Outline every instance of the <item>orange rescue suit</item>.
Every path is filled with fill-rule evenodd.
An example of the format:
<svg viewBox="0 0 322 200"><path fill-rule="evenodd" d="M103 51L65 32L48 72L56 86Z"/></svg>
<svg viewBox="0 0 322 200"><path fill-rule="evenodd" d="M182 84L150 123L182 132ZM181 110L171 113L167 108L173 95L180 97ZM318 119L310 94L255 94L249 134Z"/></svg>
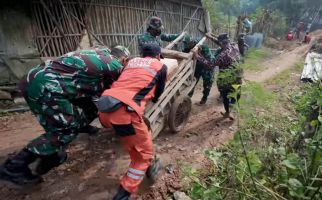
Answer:
<svg viewBox="0 0 322 200"><path fill-rule="evenodd" d="M131 162L127 172L122 179L120 183L125 190L131 193L135 192L143 179L153 157L153 151L152 136L142 118L147 102L151 100L155 102L163 92L165 85L167 73L167 67L161 63L158 59L149 57L143 58L135 58L129 61L128 65L125 67L118 80L114 82L111 88L104 91L102 96L111 96L125 104L116 111L109 113L100 112L99 117L100 121L104 127L113 127L117 135L121 136L121 142L130 155Z"/></svg>

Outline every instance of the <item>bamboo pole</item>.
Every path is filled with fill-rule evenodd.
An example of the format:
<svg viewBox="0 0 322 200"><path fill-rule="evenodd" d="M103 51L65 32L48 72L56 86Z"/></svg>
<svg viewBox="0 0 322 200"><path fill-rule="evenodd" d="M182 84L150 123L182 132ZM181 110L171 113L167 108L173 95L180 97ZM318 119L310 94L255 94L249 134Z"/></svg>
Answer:
<svg viewBox="0 0 322 200"><path fill-rule="evenodd" d="M173 41L164 48L168 49L172 49L179 41L183 39L186 34L185 30L184 32L183 32Z"/></svg>
<svg viewBox="0 0 322 200"><path fill-rule="evenodd" d="M59 56L65 53L65 52L69 52L71 48L66 44L67 47L64 49L63 43L64 44L62 40L64 39L62 35L58 33L57 35L61 36L59 37L54 37L53 39L55 42L55 46L54 44L53 48L56 48L56 52L57 52L55 56ZM63 30L67 30L66 26L64 22L64 15L60 14L58 15L60 16L58 20L54 19L58 22L62 22L60 23ZM57 13L57 14L60 13L60 10L58 10L58 5L52 2L51 2L53 5L53 9L52 13L55 18L54 14ZM67 41L72 45L70 38L65 35L66 41ZM55 23L53 24L57 25ZM58 30L58 28L56 25L57 28Z"/></svg>
<svg viewBox="0 0 322 200"><path fill-rule="evenodd" d="M62 0L59 0L60 3L63 9L63 12L66 18L66 20L63 20L66 28L68 29L66 30L71 30L73 35L74 33L75 35L74 25L70 17L71 16L69 16L64 4L63 4ZM78 42L75 38L77 37L70 37L70 35L68 36L72 44L72 49L69 50L72 51L74 50L77 45L78 47Z"/></svg>
<svg viewBox="0 0 322 200"><path fill-rule="evenodd" d="M38 32L38 30L36 26L34 25L37 24L37 23L38 22L34 23L35 17L35 13L33 7L34 5L30 3L29 6L29 8L32 12L32 31L34 43L36 46L38 50L38 53L40 48L41 48L41 45L37 37L36 37L38 34L37 30Z"/></svg>
<svg viewBox="0 0 322 200"><path fill-rule="evenodd" d="M51 24L51 20L48 20L48 16L44 15L44 17L41 17L41 11L39 6L39 16L42 22L42 25L43 33L46 34L45 28L44 21L46 21L46 23L49 27L53 28L54 27L52 23ZM55 44L54 43L53 38L50 40L51 44L52 45L48 45L48 49L50 50L49 56L56 56L56 53L54 48Z"/></svg>
<svg viewBox="0 0 322 200"><path fill-rule="evenodd" d="M40 38L38 39L38 34L42 34L41 25L41 23L39 17L37 6L37 4L34 4L33 9L34 12L32 12L34 15L36 22L38 26L36 27L37 31L36 35L37 34L36 36L35 36L37 40L39 40L39 42L41 45L41 47L45 48L46 46ZM46 52L44 52L45 56L48 56L48 53Z"/></svg>
<svg viewBox="0 0 322 200"><path fill-rule="evenodd" d="M54 34L57 28L56 26L52 32L51 32L49 36L36 36L39 38L48 38L45 43L46 44L42 45L42 49L40 50L40 54L42 54L50 40L54 37Z"/></svg>
<svg viewBox="0 0 322 200"><path fill-rule="evenodd" d="M92 35L96 41L100 43L101 45L105 45L104 44L93 32L88 29L87 28L88 33ZM71 13L70 15L82 26L85 28L86 27L84 23L79 20L75 15ZM92 25L93 27L93 23L91 23Z"/></svg>
<svg viewBox="0 0 322 200"><path fill-rule="evenodd" d="M40 2L45 10L56 26L57 26L60 33L66 41L67 42L69 47L71 48L71 44L69 43L68 39L66 39L64 32L60 24L59 23L52 14L48 7L46 5L43 0L40 0Z"/></svg>
<svg viewBox="0 0 322 200"><path fill-rule="evenodd" d="M65 39L61 37L63 36L57 37L52 38L54 39L56 45L54 46L57 48L57 52L58 52L56 56L59 56L65 53L70 51L70 50L74 48L72 48L73 44L70 38L64 32L66 40L67 41L68 39L70 46L69 48L68 44L66 49L63 48L63 44L62 39ZM68 29L66 22L65 24L64 14L60 14L59 16L60 16L57 22L59 22L62 28L62 30L67 31ZM61 12L60 9L58 11L58 4L54 4L53 7L52 13L53 15Z"/></svg>
<svg viewBox="0 0 322 200"><path fill-rule="evenodd" d="M89 24L88 19L88 17L87 17L89 14L90 10L92 6L93 0L91 0L88 10L87 8L85 13L85 8L84 4L81 4L81 3L80 0L78 0L78 2L80 6L82 5L82 6L84 13L84 21L82 22L84 25L83 29L84 28L85 28L87 32L88 37L90 46L92 47L93 46L93 42L91 36L89 28L90 28L88 22Z"/></svg>

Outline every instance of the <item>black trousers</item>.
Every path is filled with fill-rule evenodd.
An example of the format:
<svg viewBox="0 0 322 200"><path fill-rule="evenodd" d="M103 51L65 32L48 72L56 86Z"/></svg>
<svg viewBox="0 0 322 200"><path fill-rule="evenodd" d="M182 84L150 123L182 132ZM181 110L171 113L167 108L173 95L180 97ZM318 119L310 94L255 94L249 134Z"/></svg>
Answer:
<svg viewBox="0 0 322 200"><path fill-rule="evenodd" d="M231 86L225 86L227 87L219 88L219 90L220 94L223 100L224 108L227 113L231 112L230 111L230 104L235 104L236 102L237 100L238 102L241 96L241 90L237 91L237 98L230 97L231 94L235 92L235 89Z"/></svg>

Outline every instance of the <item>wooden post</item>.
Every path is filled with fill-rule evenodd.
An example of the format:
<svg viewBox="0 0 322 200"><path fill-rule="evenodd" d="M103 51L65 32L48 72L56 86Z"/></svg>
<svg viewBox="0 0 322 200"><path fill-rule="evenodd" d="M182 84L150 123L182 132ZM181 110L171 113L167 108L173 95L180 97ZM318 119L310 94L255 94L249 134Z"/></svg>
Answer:
<svg viewBox="0 0 322 200"><path fill-rule="evenodd" d="M161 49L161 52L164 56L178 59L190 59L191 57L192 56L188 53L181 52L173 50L167 49L163 49L165 48Z"/></svg>
<svg viewBox="0 0 322 200"><path fill-rule="evenodd" d="M212 32L212 28L211 23L210 15L209 11L206 10L204 11L205 15L205 19L206 33L211 33Z"/></svg>

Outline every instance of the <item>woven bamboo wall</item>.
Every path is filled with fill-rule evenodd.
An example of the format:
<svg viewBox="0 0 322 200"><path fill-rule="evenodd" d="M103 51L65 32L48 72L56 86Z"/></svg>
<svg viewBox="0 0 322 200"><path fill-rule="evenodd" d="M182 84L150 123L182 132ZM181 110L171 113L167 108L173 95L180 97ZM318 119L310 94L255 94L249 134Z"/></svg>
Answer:
<svg viewBox="0 0 322 200"><path fill-rule="evenodd" d="M31 4L32 17L35 24L33 32L36 45L42 57L53 57L61 55L67 52L76 50L86 30L91 44L103 44L110 47L117 44L129 47L132 54L137 54L137 36L146 30L146 24L151 16L155 15L161 17L163 20L166 33L180 33L184 29L194 36L201 36L201 32L197 28L203 20L204 13L200 1L191 1L169 0L162 1L152 0L58 0L54 1L48 0L33 0ZM189 22L188 26L185 25Z"/></svg>

